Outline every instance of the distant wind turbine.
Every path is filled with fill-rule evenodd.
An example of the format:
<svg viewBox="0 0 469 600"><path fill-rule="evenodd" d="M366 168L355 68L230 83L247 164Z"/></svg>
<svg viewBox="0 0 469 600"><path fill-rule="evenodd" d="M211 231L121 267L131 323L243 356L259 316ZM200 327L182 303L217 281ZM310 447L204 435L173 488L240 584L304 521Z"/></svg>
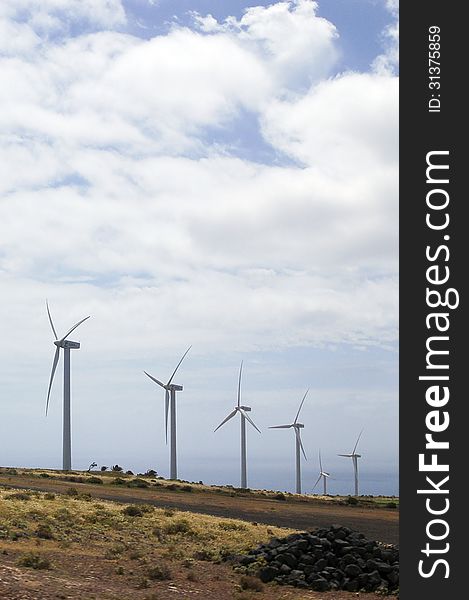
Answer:
<svg viewBox="0 0 469 600"><path fill-rule="evenodd" d="M300 429L304 428L304 424L298 422L298 418L306 397L309 391L309 388L305 393L301 402L297 413L294 422L290 424L268 427L271 428L294 428L296 440L296 493L301 494L301 464L300 449L304 457L307 461L307 459L301 438Z"/></svg>
<svg viewBox="0 0 469 600"><path fill-rule="evenodd" d="M165 429L166 445L168 442L168 412L171 419L170 426L171 437L170 444L170 479L174 480L177 479L177 455L176 432L176 391L183 391L183 386L171 383L175 375L182 362L192 346L190 346L183 355L166 384L160 381L145 371L144 372L150 379L160 386L165 389Z"/></svg>
<svg viewBox="0 0 469 600"><path fill-rule="evenodd" d="M321 479L322 477L323 481L323 490L324 495L327 495L327 478L329 478L331 474L323 470L322 462L321 457L321 453L319 449L319 456L320 474L313 487L313 491L314 490Z"/></svg>
<svg viewBox="0 0 469 600"><path fill-rule="evenodd" d="M51 389L59 358L61 347L64 351L63 410L63 470L71 470L71 405L70 382L70 349L80 349L80 343L68 340L68 337L76 328L90 317L88 316L78 322L60 339L56 332L52 319L48 303L46 300L47 311L49 320L55 339L54 343L56 347L49 384L46 405L46 415L47 417Z"/></svg>
<svg viewBox="0 0 469 600"><path fill-rule="evenodd" d="M241 405L240 400L241 379L243 364L242 360L239 372L238 385L237 404L232 412L216 427L215 432L238 413L240 414L241 428L241 488L246 489L247 487L247 465L246 454L247 456L246 447L246 420L260 433L261 433L259 429L248 415L247 412L251 411L251 408L247 406Z"/></svg>
<svg viewBox="0 0 469 600"><path fill-rule="evenodd" d="M363 432L363 428L358 437L354 447L352 453L348 454L338 454L338 456L352 458L353 467L354 469L355 491L355 496L359 496L359 489L358 466L358 458L361 458L361 455L356 453L357 446L361 436Z"/></svg>

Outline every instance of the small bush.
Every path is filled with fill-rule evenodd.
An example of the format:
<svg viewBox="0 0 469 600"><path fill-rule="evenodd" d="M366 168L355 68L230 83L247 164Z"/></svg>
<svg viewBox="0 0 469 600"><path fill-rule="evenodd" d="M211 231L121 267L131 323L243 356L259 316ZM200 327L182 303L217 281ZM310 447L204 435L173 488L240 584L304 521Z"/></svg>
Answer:
<svg viewBox="0 0 469 600"><path fill-rule="evenodd" d="M50 560L45 557L43 557L38 554L33 552L29 552L29 553L22 555L18 560L16 565L21 566L41 570L47 570L51 568Z"/></svg>
<svg viewBox="0 0 469 600"><path fill-rule="evenodd" d="M220 522L218 526L222 529L226 531L246 531L247 528L245 524L228 521L224 522Z"/></svg>
<svg viewBox="0 0 469 600"><path fill-rule="evenodd" d="M86 481L91 484L103 484L103 480L99 477L95 476L90 476Z"/></svg>
<svg viewBox="0 0 469 600"><path fill-rule="evenodd" d="M54 539L54 536L50 526L47 524L39 524L36 530L36 535L38 538L45 539Z"/></svg>
<svg viewBox="0 0 469 600"><path fill-rule="evenodd" d="M54 493L50 493L48 492L44 494L44 499L47 500L55 500L56 497Z"/></svg>
<svg viewBox="0 0 469 600"><path fill-rule="evenodd" d="M152 580L162 581L171 579L171 573L169 569L166 565L162 564L158 565L152 567L147 570L147 577Z"/></svg>
<svg viewBox="0 0 469 600"><path fill-rule="evenodd" d="M346 501L347 504L352 505L354 506L358 504L358 500L356 497L352 496L348 496L348 497Z"/></svg>
<svg viewBox="0 0 469 600"><path fill-rule="evenodd" d="M286 497L284 493L280 492L274 495L274 499L280 501L286 501Z"/></svg>
<svg viewBox="0 0 469 600"><path fill-rule="evenodd" d="M31 495L25 492L17 492L10 494L4 498L11 500L20 500L27 501L31 500Z"/></svg>
<svg viewBox="0 0 469 600"><path fill-rule="evenodd" d="M51 477L50 474L46 473L45 474L44 472L39 474L39 477L44 478L49 478Z"/></svg>
<svg viewBox="0 0 469 600"><path fill-rule="evenodd" d="M140 478L137 478L130 480L127 484L128 487L133 488L148 488L150 484L144 480Z"/></svg>
<svg viewBox="0 0 469 600"><path fill-rule="evenodd" d="M397 508L397 504L394 502L389 502L385 504L385 507L390 509L394 509Z"/></svg>
<svg viewBox="0 0 469 600"><path fill-rule="evenodd" d="M140 506L136 505L127 505L122 511L123 514L127 516L138 517L139 517L143 516L144 512Z"/></svg>
<svg viewBox="0 0 469 600"><path fill-rule="evenodd" d="M124 552L126 548L123 544L117 544L115 545L110 547L106 549L104 556L107 559L113 559L119 556Z"/></svg>
<svg viewBox="0 0 469 600"><path fill-rule="evenodd" d="M108 467L106 466L101 466L101 469L100 467L101 472L104 472L108 470Z"/></svg>
<svg viewBox="0 0 469 600"><path fill-rule="evenodd" d="M243 590L249 590L257 592L261 592L264 586L260 580L256 578L251 576L243 575L240 580L240 585Z"/></svg>
<svg viewBox="0 0 469 600"><path fill-rule="evenodd" d="M68 488L65 493L66 494L70 496L78 496L79 493L77 489L73 487L69 488Z"/></svg>
<svg viewBox="0 0 469 600"><path fill-rule="evenodd" d="M199 579L195 572L191 570L187 574L187 580L192 582L196 582L200 580Z"/></svg>
<svg viewBox="0 0 469 600"><path fill-rule="evenodd" d="M123 478L119 477L117 477L113 479L111 483L114 485L125 485L126 483L126 482Z"/></svg>
<svg viewBox="0 0 469 600"><path fill-rule="evenodd" d="M123 468L117 464L115 465L113 465L111 469L114 472L122 472L123 470Z"/></svg>
<svg viewBox="0 0 469 600"><path fill-rule="evenodd" d="M206 561L211 561L215 560L216 557L213 551L206 549L201 549L203 550L196 551L193 556L195 560Z"/></svg>
<svg viewBox="0 0 469 600"><path fill-rule="evenodd" d="M179 519L179 520L167 524L164 528L165 533L172 535L180 533L188 533L193 532L190 523L185 519Z"/></svg>
<svg viewBox="0 0 469 600"><path fill-rule="evenodd" d="M192 492L193 490L192 486L190 485L185 485L181 487L181 491L188 492Z"/></svg>

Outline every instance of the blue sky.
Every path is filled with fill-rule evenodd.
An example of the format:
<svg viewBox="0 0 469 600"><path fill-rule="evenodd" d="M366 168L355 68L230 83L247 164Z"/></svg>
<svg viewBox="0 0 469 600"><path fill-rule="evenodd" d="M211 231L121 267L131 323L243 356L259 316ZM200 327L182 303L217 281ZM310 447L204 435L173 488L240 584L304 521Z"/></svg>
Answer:
<svg viewBox="0 0 469 600"><path fill-rule="evenodd" d="M73 454L75 467L117 462L136 471L152 467L167 475L169 454L164 443L163 395L142 375L144 369L164 380L189 344L194 346L180 370L181 395L178 408L180 476L186 479L238 483L239 431L234 421L213 435L213 429L234 405L239 361L246 363L243 393L262 432L249 431L249 469L253 486L293 489L293 441L287 432L271 432L267 426L291 419L306 388L311 388L303 413L305 445L309 460L304 463L304 487L307 492L316 478L318 448L335 476L330 491L346 492L352 484L351 467L336 455L351 449L361 428L363 492L397 493L398 428L397 247L397 4L394 0L261 3L121 0L28 0L21 5L9 0L0 6L0 195L1 375L0 464L61 466L61 367L56 374L47 420L44 405L54 346L44 304L48 297L57 329L63 331L88 313L93 316L75 332L83 347L73 354Z"/></svg>

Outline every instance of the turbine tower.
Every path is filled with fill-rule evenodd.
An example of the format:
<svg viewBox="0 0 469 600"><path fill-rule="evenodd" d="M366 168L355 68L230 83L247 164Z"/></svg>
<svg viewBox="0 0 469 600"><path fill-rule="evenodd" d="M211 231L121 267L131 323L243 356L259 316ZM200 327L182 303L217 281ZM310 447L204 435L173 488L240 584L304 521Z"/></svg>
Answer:
<svg viewBox="0 0 469 600"><path fill-rule="evenodd" d="M214 431L215 432L238 413L240 414L241 428L241 488L246 489L247 487L247 462L246 455L247 457L246 446L246 420L260 433L261 433L259 429L252 420L247 413L251 411L251 407L241 405L240 400L241 379L243 364L243 360L241 363L239 373L238 383L237 404L234 409L218 426Z"/></svg>
<svg viewBox="0 0 469 600"><path fill-rule="evenodd" d="M277 428L281 429L285 428L293 428L295 432L296 442L296 493L301 494L301 464L300 449L304 457L307 461L307 459L302 442L300 433L300 429L304 428L304 424L298 422L298 418L304 402L307 395L309 391L309 388L305 393L301 402L297 413L294 422L286 425L272 426L268 428Z"/></svg>
<svg viewBox="0 0 469 600"><path fill-rule="evenodd" d="M363 428L358 437L354 447L352 453L348 454L338 454L338 456L352 458L352 461L354 470L355 492L355 496L359 496L359 490L358 467L358 458L361 458L361 455L356 453L357 446L361 436L363 432Z"/></svg>
<svg viewBox="0 0 469 600"><path fill-rule="evenodd" d="M323 490L324 495L327 495L327 480L330 476L331 475L327 472L323 470L323 469L320 449L319 452L319 456L320 474L313 487L313 491L314 490L321 479L322 477L323 481Z"/></svg>
<svg viewBox="0 0 469 600"><path fill-rule="evenodd" d="M80 349L80 343L68 340L68 337L76 328L90 317L88 316L78 322L60 339L56 332L52 319L48 303L46 300L47 311L49 320L55 339L54 343L56 347L49 384L46 405L46 415L47 417L51 389L60 354L60 347L64 352L63 402L63 470L71 470L71 405L70 382L70 349Z"/></svg>
<svg viewBox="0 0 469 600"><path fill-rule="evenodd" d="M168 412L171 420L170 424L171 437L170 446L170 480L177 480L177 454L176 431L176 391L183 391L183 386L174 384L172 382L175 375L182 362L192 346L190 346L183 355L166 384L160 381L145 371L144 372L150 379L160 386L165 389L165 433L166 445L168 442Z"/></svg>

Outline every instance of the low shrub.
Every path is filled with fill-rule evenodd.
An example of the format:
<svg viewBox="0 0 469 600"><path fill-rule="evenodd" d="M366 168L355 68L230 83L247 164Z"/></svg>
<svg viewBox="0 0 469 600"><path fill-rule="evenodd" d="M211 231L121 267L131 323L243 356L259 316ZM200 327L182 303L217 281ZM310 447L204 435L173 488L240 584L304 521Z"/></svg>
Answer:
<svg viewBox="0 0 469 600"><path fill-rule="evenodd" d="M247 529L246 525L239 523L228 521L220 522L218 526L222 529L226 531L246 531Z"/></svg>
<svg viewBox="0 0 469 600"><path fill-rule="evenodd" d="M39 524L36 530L36 537L43 539L54 539L54 536L50 526L47 524Z"/></svg>
<svg viewBox="0 0 469 600"><path fill-rule="evenodd" d="M148 569L146 573L147 577L152 580L162 581L171 579L171 573L169 568L166 565L162 564L160 565L156 565Z"/></svg>
<svg viewBox="0 0 469 600"><path fill-rule="evenodd" d="M97 485L103 484L103 480L99 477L95 476L92 476L87 479L87 483L94 484L99 484Z"/></svg>
<svg viewBox="0 0 469 600"><path fill-rule="evenodd" d="M27 501L31 500L31 496L29 493L25 492L15 492L5 497L5 499L12 500L20 500Z"/></svg>
<svg viewBox="0 0 469 600"><path fill-rule="evenodd" d="M135 505L129 505L122 509L122 513L127 516L138 517L139 517L143 516L144 512L144 511L141 506Z"/></svg>
<svg viewBox="0 0 469 600"><path fill-rule="evenodd" d="M170 523L164 526L164 532L171 535L182 533L188 533L192 532L192 527L187 519L180 519Z"/></svg>
<svg viewBox="0 0 469 600"><path fill-rule="evenodd" d="M51 568L50 560L34 552L28 552L20 557L17 562L17 565L34 569L43 570L47 570Z"/></svg>
<svg viewBox="0 0 469 600"><path fill-rule="evenodd" d="M248 590L257 592L261 592L264 587L261 581L253 576L243 575L240 579L240 585L243 590Z"/></svg>
<svg viewBox="0 0 469 600"><path fill-rule="evenodd" d="M130 488L147 488L151 485L148 482L140 478L136 478L131 480L126 485Z"/></svg>

